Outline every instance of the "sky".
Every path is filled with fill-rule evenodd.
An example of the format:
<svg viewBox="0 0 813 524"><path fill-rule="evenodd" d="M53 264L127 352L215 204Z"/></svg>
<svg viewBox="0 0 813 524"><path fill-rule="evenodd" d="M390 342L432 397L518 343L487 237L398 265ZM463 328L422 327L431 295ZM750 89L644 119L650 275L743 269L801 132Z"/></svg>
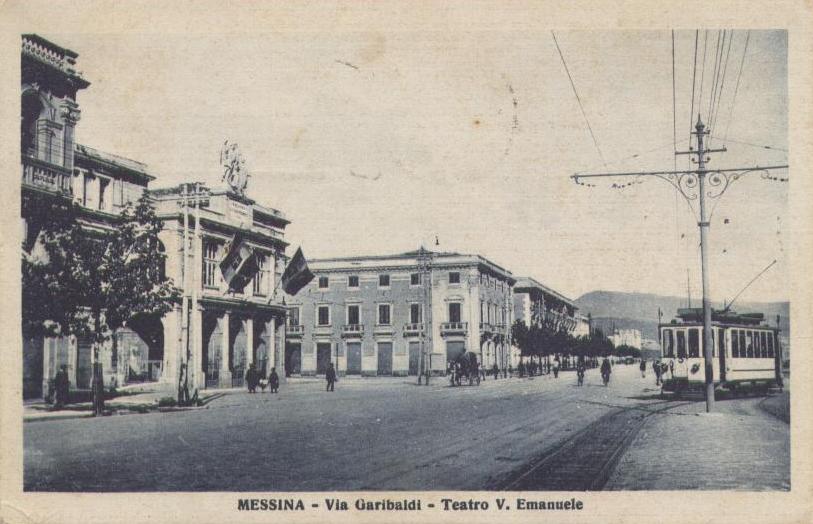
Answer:
<svg viewBox="0 0 813 524"><path fill-rule="evenodd" d="M282 210L292 221L285 234L293 249L301 245L308 258L397 253L426 245L440 250L480 254L520 276L531 276L571 298L596 289L678 295L700 297L700 261L696 215L670 185L656 178L618 191L607 178L590 188L572 183L572 173L674 169L673 117L679 149L688 147L694 75L695 109L707 121L719 31L714 29L698 32L697 68L693 68L696 31L675 31L675 109L673 114L672 36L669 31L556 31L556 36L599 148L594 144L550 32L496 31L438 31L122 34L43 33L48 38L79 53L78 66L92 85L78 95L82 116L76 132L78 142L147 163L156 179L151 188L198 180L216 187L220 182L219 151L225 139L239 144L251 175L247 193L261 204ZM728 152L713 154L709 167L720 168L788 163L787 34L783 31L739 30L727 37L713 147L727 146ZM773 260L778 262L739 298L750 302L788 299L788 184L764 180L756 172L737 181L713 207L709 241L711 294L715 300L729 299ZM677 168L688 167L687 157L681 156Z"/></svg>

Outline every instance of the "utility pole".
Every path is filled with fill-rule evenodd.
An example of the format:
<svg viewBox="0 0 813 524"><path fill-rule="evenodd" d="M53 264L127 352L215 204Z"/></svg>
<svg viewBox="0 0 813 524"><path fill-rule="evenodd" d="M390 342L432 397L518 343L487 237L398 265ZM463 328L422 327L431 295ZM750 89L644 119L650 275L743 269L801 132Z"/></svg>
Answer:
<svg viewBox="0 0 813 524"><path fill-rule="evenodd" d="M690 203L695 200L699 200L700 215L699 219L702 281L703 327L703 349L705 364L705 386L706 412L712 412L714 407L714 380L713 373L710 289L708 259L708 236L709 222L707 206L707 199L719 199L735 181L750 173L761 172L763 178L769 179L768 170L785 169L789 165L771 166L760 166L712 170L707 170L706 165L710 160L707 154L726 151L725 147L718 149L704 149L704 137L710 134L699 116L693 132L698 148L674 153L678 155L693 155L692 162L697 164L697 170L686 170L614 173L576 174L571 177L578 184L592 186L579 181L584 178L589 179L600 177L636 177L632 183L641 183L645 177L656 177L669 183ZM631 184L613 184L613 188L623 188Z"/></svg>
<svg viewBox="0 0 813 524"><path fill-rule="evenodd" d="M418 378L418 384L421 385L425 374L425 384L429 386L429 379L431 372L431 360L429 356L432 344L431 329L431 296L432 276L431 272L432 258L432 253L421 246L418 259L423 291L422 318L423 324L421 332L421 343L420 358Z"/></svg>

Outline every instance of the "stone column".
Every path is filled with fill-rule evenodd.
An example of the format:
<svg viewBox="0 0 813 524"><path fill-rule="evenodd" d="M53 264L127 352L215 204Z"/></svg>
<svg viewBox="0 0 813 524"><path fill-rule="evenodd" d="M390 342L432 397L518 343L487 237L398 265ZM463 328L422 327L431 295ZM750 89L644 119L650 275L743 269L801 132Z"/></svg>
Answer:
<svg viewBox="0 0 813 524"><path fill-rule="evenodd" d="M181 354L180 348L181 344L181 331L179 328L179 322L181 319L181 313L180 308L176 307L164 315L161 320L164 334L163 363L161 382L177 385L178 381L179 366ZM121 348L119 348L119 355L121 355Z"/></svg>
<svg viewBox="0 0 813 524"><path fill-rule="evenodd" d="M221 357L219 375L219 387L224 388L231 388L231 379L230 360L229 356L230 350L230 318L231 312L227 310L223 312L222 321L222 334Z"/></svg>
<svg viewBox="0 0 813 524"><path fill-rule="evenodd" d="M72 335L68 337L68 363L67 361L68 369L67 368L70 384L75 388L77 383L76 378L77 380L78 354L78 342L75 336Z"/></svg>
<svg viewBox="0 0 813 524"><path fill-rule="evenodd" d="M255 363L254 352L254 326L253 328L254 321L253 317L248 317L244 322L246 333L246 365L249 366Z"/></svg>
<svg viewBox="0 0 813 524"><path fill-rule="evenodd" d="M43 360L42 379L42 387L43 397L47 397L49 390L49 380L52 378L51 373L51 362L55 362L56 356L52 354L54 351L52 343L48 343L53 340L43 336L42 341Z"/></svg>
<svg viewBox="0 0 813 524"><path fill-rule="evenodd" d="M190 352L191 356L188 365L188 371L190 374L190 378L189 382L191 387L190 395L194 393L194 389L201 389L205 387L205 371L203 367L203 308L197 304L192 307L192 315L191 336L189 342L191 348ZM187 348L180 348L184 352Z"/></svg>

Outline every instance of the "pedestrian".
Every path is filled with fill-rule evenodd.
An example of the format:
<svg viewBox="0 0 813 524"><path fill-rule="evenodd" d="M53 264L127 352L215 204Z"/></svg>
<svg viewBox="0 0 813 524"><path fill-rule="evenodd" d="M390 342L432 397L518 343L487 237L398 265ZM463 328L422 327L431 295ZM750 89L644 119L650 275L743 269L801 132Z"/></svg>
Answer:
<svg viewBox="0 0 813 524"><path fill-rule="evenodd" d="M512 377L513 375L513 368L511 363L509 363L507 370L507 375L508 377Z"/></svg>
<svg viewBox="0 0 813 524"><path fill-rule="evenodd" d="M492 368L492 372L494 376L494 378L496 381L499 377L499 369L496 363L494 363Z"/></svg>
<svg viewBox="0 0 813 524"><path fill-rule="evenodd" d="M611 365L609 359L605 357L601 365L601 373L603 381L605 386L607 386L609 382L611 371Z"/></svg>
<svg viewBox="0 0 813 524"><path fill-rule="evenodd" d="M326 383L327 381L326 391L334 391L334 387L336 380L336 372L333 363L329 361L326 373Z"/></svg>
<svg viewBox="0 0 813 524"><path fill-rule="evenodd" d="M269 375L268 382L271 393L278 393L279 385L279 377L274 367L272 367Z"/></svg>
<svg viewBox="0 0 813 524"><path fill-rule="evenodd" d="M656 385L661 385L661 370L662 372L661 364L659 360L655 359L652 364L653 368L653 372L655 373L656 379Z"/></svg>
<svg viewBox="0 0 813 524"><path fill-rule="evenodd" d="M256 393L256 389L258 384L258 374L253 363L251 363L245 375L245 380L249 393Z"/></svg>
<svg viewBox="0 0 813 524"><path fill-rule="evenodd" d="M66 365L62 365L54 378L55 396L55 407L58 409L68 403L69 387L70 382L69 382Z"/></svg>
<svg viewBox="0 0 813 524"><path fill-rule="evenodd" d="M560 361L558 356L557 355L554 359L552 366L553 371L554 375L554 378L558 378L558 375L560 367Z"/></svg>
<svg viewBox="0 0 813 524"><path fill-rule="evenodd" d="M582 386L583 384L586 368L584 360L581 357L576 364L577 377L579 386Z"/></svg>
<svg viewBox="0 0 813 524"><path fill-rule="evenodd" d="M639 366L641 373L642 378L645 378L646 368L646 360L643 358L641 358L640 366Z"/></svg>

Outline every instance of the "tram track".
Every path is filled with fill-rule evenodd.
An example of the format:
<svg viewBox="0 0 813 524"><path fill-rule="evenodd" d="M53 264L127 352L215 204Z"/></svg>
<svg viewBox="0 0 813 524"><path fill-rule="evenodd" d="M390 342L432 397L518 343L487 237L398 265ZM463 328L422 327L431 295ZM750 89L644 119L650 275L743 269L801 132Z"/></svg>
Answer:
<svg viewBox="0 0 813 524"><path fill-rule="evenodd" d="M642 405L622 407L602 417L569 437L553 448L547 450L528 464L504 477L493 480L486 489L501 491L597 491L603 488L621 457L650 417L693 402L677 402L666 400Z"/></svg>

